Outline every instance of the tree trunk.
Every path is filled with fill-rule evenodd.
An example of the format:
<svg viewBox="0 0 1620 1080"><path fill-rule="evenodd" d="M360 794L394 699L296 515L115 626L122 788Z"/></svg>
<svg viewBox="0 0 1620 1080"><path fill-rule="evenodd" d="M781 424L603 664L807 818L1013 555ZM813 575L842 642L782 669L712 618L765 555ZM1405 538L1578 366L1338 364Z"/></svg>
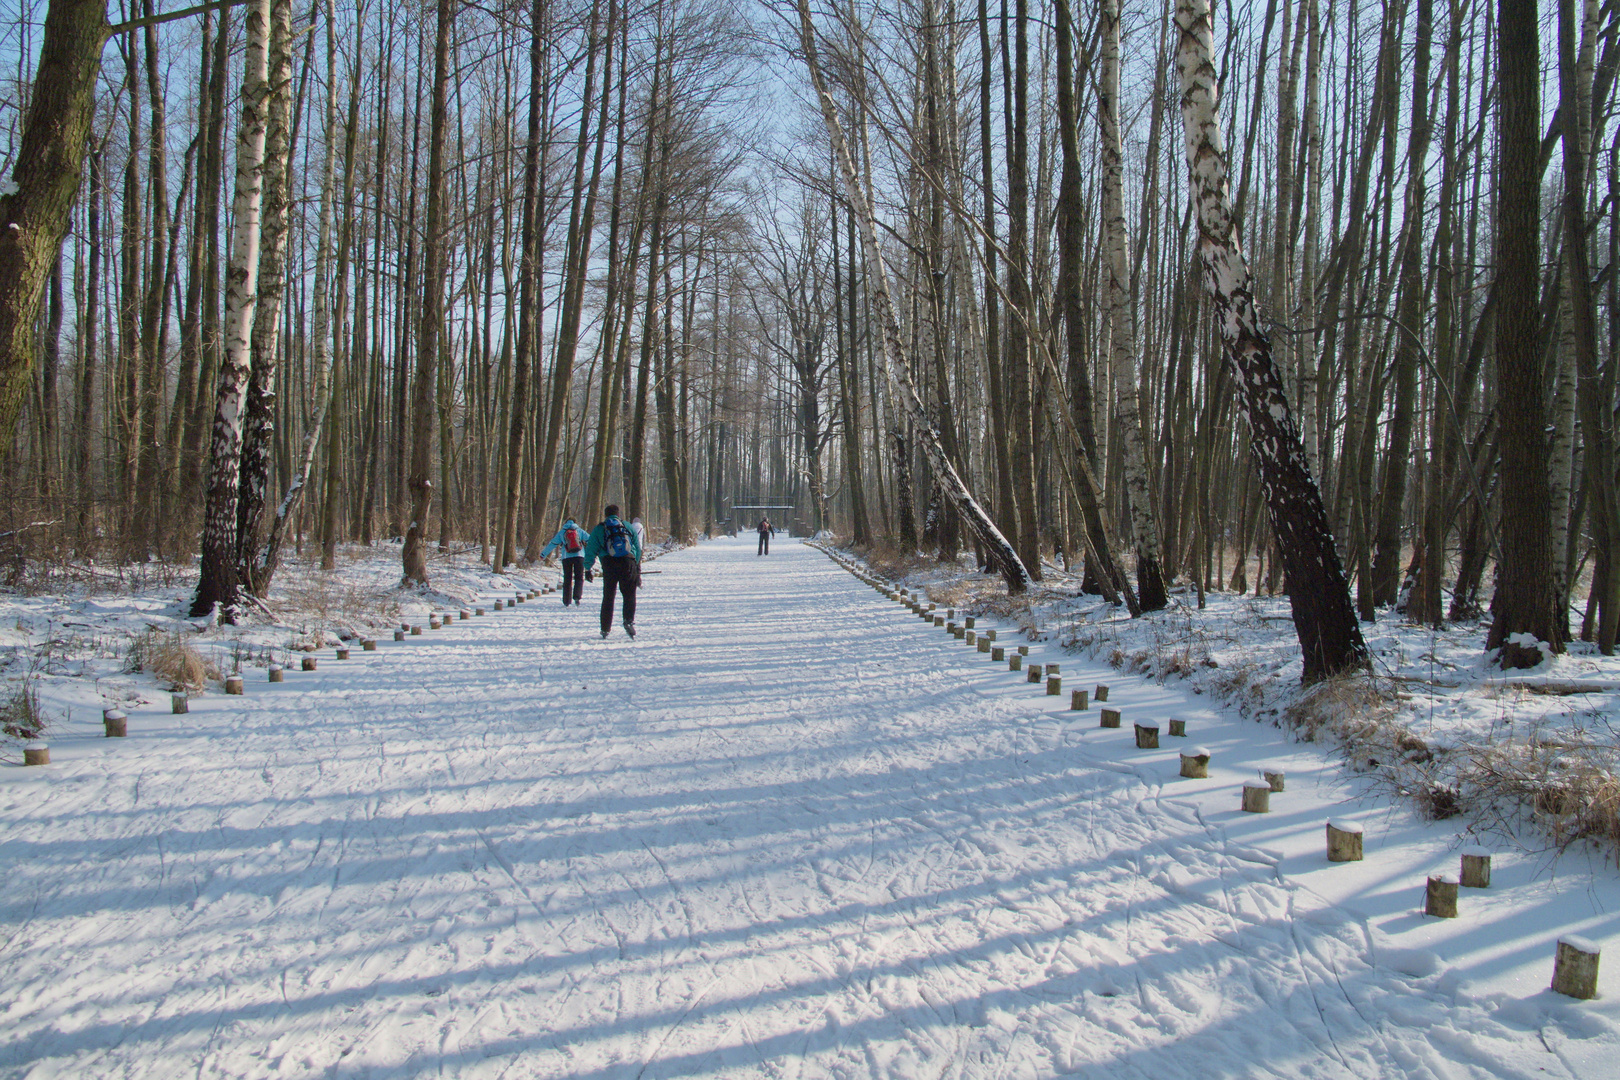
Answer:
<svg viewBox="0 0 1620 1080"><path fill-rule="evenodd" d="M1198 250L1226 356L1250 429L1250 450L1265 493L1273 529L1282 549L1295 625L1302 649L1303 679L1306 684L1367 666L1368 658L1318 490L1306 464L1303 447L1254 304L1251 279L1229 204L1225 155L1217 117L1218 85L1211 58L1212 20L1207 0L1177 0L1178 59L1187 158L1197 210Z"/></svg>

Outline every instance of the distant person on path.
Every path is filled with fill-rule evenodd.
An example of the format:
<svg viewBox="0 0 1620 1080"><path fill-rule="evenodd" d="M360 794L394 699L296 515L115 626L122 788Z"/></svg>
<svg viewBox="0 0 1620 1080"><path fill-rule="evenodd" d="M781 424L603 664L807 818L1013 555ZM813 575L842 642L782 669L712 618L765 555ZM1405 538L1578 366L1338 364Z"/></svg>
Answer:
<svg viewBox="0 0 1620 1080"><path fill-rule="evenodd" d="M601 610L601 636L608 638L612 625L615 591L623 595L622 617L625 631L633 640L635 632L636 591L640 583L641 546L633 529L620 520L618 506L611 504L606 507L604 520L589 533L583 556L584 577L589 580L598 557L603 565L603 594Z"/></svg>
<svg viewBox="0 0 1620 1080"><path fill-rule="evenodd" d="M767 518L762 518L757 526L757 530L759 538L757 555L762 556L769 554L769 541L773 531L773 527Z"/></svg>
<svg viewBox="0 0 1620 1080"><path fill-rule="evenodd" d="M631 519L630 526L631 530L635 533L637 542L638 549L644 551L646 547L646 530L638 515Z"/></svg>
<svg viewBox="0 0 1620 1080"><path fill-rule="evenodd" d="M568 517L563 526L541 552L541 560L547 558L553 550L561 549L564 578L562 590L562 602L565 606L581 604L584 578L584 553L587 537L586 531L576 523L572 517Z"/></svg>

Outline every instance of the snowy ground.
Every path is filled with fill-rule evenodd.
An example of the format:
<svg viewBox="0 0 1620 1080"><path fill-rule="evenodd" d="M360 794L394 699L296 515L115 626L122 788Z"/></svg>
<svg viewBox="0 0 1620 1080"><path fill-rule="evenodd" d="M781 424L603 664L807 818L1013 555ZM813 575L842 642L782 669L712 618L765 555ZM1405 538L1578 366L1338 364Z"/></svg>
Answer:
<svg viewBox="0 0 1620 1080"><path fill-rule="evenodd" d="M1036 641L1030 662L1061 662L1065 693L1056 699L885 600L812 548L784 542L762 560L750 540L718 540L665 557L643 593L637 640L597 637L594 584L582 612L547 599L335 662L271 686L251 664L245 698L206 693L176 717L153 686L78 658L83 700L55 727L50 767L0 769L0 987L0 1073L8 1076L1009 1077L1054 1076L1612 1076L1620 1042L1620 991L1584 1004L1545 991L1559 933L1620 945L1620 878L1576 852L1559 859L1501 850L1489 892L1465 891L1457 921L1421 915L1424 876L1457 867L1457 823L1422 824L1326 756L1205 697ZM1179 780L1176 746L1136 751L1129 726L1138 717L1187 719L1189 740L1213 751L1210 780ZM1365 824L1367 861L1330 866L1321 851L1328 816ZM1266 764L1289 774L1268 815L1240 814L1237 788ZM1067 688L1104 682L1126 727L1099 731L1096 711L1067 713ZM114 692L131 703L129 740L101 739L99 704ZM465 600L473 579L444 575Z"/></svg>

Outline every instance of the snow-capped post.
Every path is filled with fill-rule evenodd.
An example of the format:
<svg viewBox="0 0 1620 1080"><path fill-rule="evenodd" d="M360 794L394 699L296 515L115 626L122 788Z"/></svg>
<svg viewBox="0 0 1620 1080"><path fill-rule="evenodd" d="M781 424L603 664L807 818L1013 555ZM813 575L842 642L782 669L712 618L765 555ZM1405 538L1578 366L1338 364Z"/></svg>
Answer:
<svg viewBox="0 0 1620 1080"><path fill-rule="evenodd" d="M994 646L991 650L991 658L993 662L1000 662L1005 659L1005 647L1001 646Z"/></svg>
<svg viewBox="0 0 1620 1080"><path fill-rule="evenodd" d="M1460 862L1460 886L1471 888L1489 888L1490 884L1492 864L1492 853L1489 849L1478 846L1472 846L1462 849Z"/></svg>
<svg viewBox="0 0 1620 1080"><path fill-rule="evenodd" d="M893 393L909 420L943 494L948 497L1001 572L1011 593L1023 593L1031 584L1031 574L1015 550L970 491L947 454L934 419L907 373L917 368L906 360L903 334L889 287L888 270L877 234L876 216L858 175L820 64L808 0L796 0L801 47L850 207L862 240L863 260L867 268L869 296L881 332L884 367Z"/></svg>
<svg viewBox="0 0 1620 1080"><path fill-rule="evenodd" d="M279 683L284 681L283 668L278 664L271 664L267 673L267 681L271 683Z"/></svg>
<svg viewBox="0 0 1620 1080"><path fill-rule="evenodd" d="M115 709L104 712L104 726L105 736L111 738L127 737L127 717L124 712Z"/></svg>
<svg viewBox="0 0 1620 1080"><path fill-rule="evenodd" d="M1443 918L1456 918L1458 914L1458 884L1455 878L1448 874L1438 874L1427 877L1425 898L1425 915Z"/></svg>
<svg viewBox="0 0 1620 1080"><path fill-rule="evenodd" d="M1331 862L1363 861L1363 827L1358 823L1329 820L1326 824L1326 857Z"/></svg>
<svg viewBox="0 0 1620 1080"><path fill-rule="evenodd" d="M1281 792L1285 791L1286 775L1282 769L1271 767L1263 767L1260 771L1261 778L1267 782L1271 792Z"/></svg>
<svg viewBox="0 0 1620 1080"><path fill-rule="evenodd" d="M1271 786L1264 780L1252 779L1244 782L1242 789L1242 796L1241 807L1244 812L1253 813L1269 813L1269 796L1271 792Z"/></svg>
<svg viewBox="0 0 1620 1080"><path fill-rule="evenodd" d="M419 623L411 626L410 633L413 636L422 636L422 627Z"/></svg>
<svg viewBox="0 0 1620 1080"><path fill-rule="evenodd" d="M458 614L459 620L464 621L468 620L472 617L472 613L466 609L459 609Z"/></svg>
<svg viewBox="0 0 1620 1080"><path fill-rule="evenodd" d="M24 766L37 766L50 764L49 745L42 741L34 741L25 745L24 752Z"/></svg>
<svg viewBox="0 0 1620 1080"><path fill-rule="evenodd" d="M1186 737L1186 722L1184 719L1172 718L1168 720L1168 735L1171 737Z"/></svg>
<svg viewBox="0 0 1620 1080"><path fill-rule="evenodd" d="M1137 749L1159 749L1159 727L1155 724L1145 724L1138 722L1134 725L1136 745Z"/></svg>
<svg viewBox="0 0 1620 1080"><path fill-rule="evenodd" d="M1109 708L1101 709L1099 727L1103 728L1116 729L1121 728L1122 718L1120 710Z"/></svg>
<svg viewBox="0 0 1620 1080"><path fill-rule="evenodd" d="M1041 681L1043 670L1042 666L1038 664L1032 664L1028 666L1027 679L1028 683L1038 683Z"/></svg>
<svg viewBox="0 0 1620 1080"><path fill-rule="evenodd" d="M227 676L224 681L224 690L227 695L240 696L245 694L245 684L243 676L239 674L233 674Z"/></svg>
<svg viewBox="0 0 1620 1080"><path fill-rule="evenodd" d="M394 641L399 642L403 641L406 635L404 631L396 629L393 633Z"/></svg>
<svg viewBox="0 0 1620 1080"><path fill-rule="evenodd" d="M1208 767L1211 756L1210 750L1203 747L1194 747L1187 751L1180 753L1180 776L1184 778L1208 778Z"/></svg>
<svg viewBox="0 0 1620 1080"><path fill-rule="evenodd" d="M474 615L478 617L483 617L486 613L486 609L482 607L478 607L474 609Z"/></svg>
<svg viewBox="0 0 1620 1080"><path fill-rule="evenodd" d="M1098 684L1095 688L1093 696L1096 702L1100 703L1108 701L1109 687L1105 684Z"/></svg>
<svg viewBox="0 0 1620 1080"><path fill-rule="evenodd" d="M171 694L171 713L176 715L189 713L189 697L185 691L177 692Z"/></svg>
<svg viewBox="0 0 1620 1080"><path fill-rule="evenodd" d="M1023 654L1019 653L1015 653L1007 657L1009 670L1015 672L1021 670L1023 659Z"/></svg>
<svg viewBox="0 0 1620 1080"><path fill-rule="evenodd" d="M345 660L350 658L350 649L346 646L338 646L335 651L335 658L339 660Z"/></svg>
<svg viewBox="0 0 1620 1080"><path fill-rule="evenodd" d="M301 661L301 670L308 672L312 672L317 670L317 658L305 655Z"/></svg>
<svg viewBox="0 0 1620 1080"><path fill-rule="evenodd" d="M1061 677L1049 673L1046 682L1046 696L1061 696Z"/></svg>
<svg viewBox="0 0 1620 1080"><path fill-rule="evenodd" d="M1597 997L1597 979L1601 948L1595 943L1579 937L1567 935L1558 939L1551 990L1585 1001Z"/></svg>
<svg viewBox="0 0 1620 1080"><path fill-rule="evenodd" d="M1086 690L1080 689L1071 692L1071 705L1070 707L1072 711L1087 711L1089 708L1089 695Z"/></svg>
<svg viewBox="0 0 1620 1080"><path fill-rule="evenodd" d="M362 651L376 651L377 645L376 640L369 638L364 638L361 642Z"/></svg>
<svg viewBox="0 0 1620 1080"><path fill-rule="evenodd" d="M1177 0L1175 17L1178 33L1176 60L1180 77L1185 149L1196 210L1199 255L1227 361L1250 432L1250 451L1267 503L1271 525L1282 559L1295 626L1302 650L1303 682L1308 685L1337 674L1367 668L1369 660L1318 487L1310 473L1298 427L1291 413L1253 295L1251 277L1228 199L1226 157L1218 117L1218 76L1212 60L1212 19L1208 0Z"/></svg>

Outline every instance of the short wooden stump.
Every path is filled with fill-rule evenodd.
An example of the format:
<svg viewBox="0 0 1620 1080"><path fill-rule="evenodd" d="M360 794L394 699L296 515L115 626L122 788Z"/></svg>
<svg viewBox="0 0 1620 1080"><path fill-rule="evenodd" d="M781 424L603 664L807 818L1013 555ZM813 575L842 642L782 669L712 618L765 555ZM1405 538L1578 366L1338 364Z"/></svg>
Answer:
<svg viewBox="0 0 1620 1080"><path fill-rule="evenodd" d="M429 618L428 629L433 630L440 629L442 624L440 620L436 615Z"/></svg>
<svg viewBox="0 0 1620 1080"><path fill-rule="evenodd" d="M1047 674L1058 674L1060 671L1060 664L1056 663L1050 663L1046 665L1046 670Z"/></svg>
<svg viewBox="0 0 1620 1080"><path fill-rule="evenodd" d="M104 726L105 736L111 738L118 738L127 737L127 715L120 710L109 710L104 715Z"/></svg>
<svg viewBox="0 0 1620 1080"><path fill-rule="evenodd" d="M1023 657L1022 654L1015 653L1007 657L1009 670L1015 672L1021 670Z"/></svg>
<svg viewBox="0 0 1620 1080"><path fill-rule="evenodd" d="M50 761L49 746L42 742L31 742L24 747L24 766L31 766L48 765Z"/></svg>
<svg viewBox="0 0 1620 1080"><path fill-rule="evenodd" d="M1585 1001L1596 997L1598 971L1601 949L1599 945L1581 937L1567 935L1558 939L1551 990Z"/></svg>
<svg viewBox="0 0 1620 1080"><path fill-rule="evenodd" d="M494 603L493 607L495 611L500 611L504 610L504 604L503 600L497 599Z"/></svg>
<svg viewBox="0 0 1620 1080"><path fill-rule="evenodd" d="M479 607L474 610L474 615L481 617L486 614L485 608Z"/></svg>
<svg viewBox="0 0 1620 1080"><path fill-rule="evenodd" d="M1456 918L1458 914L1458 884L1455 878L1448 874L1429 875L1426 883L1425 904L1425 915L1443 918Z"/></svg>
<svg viewBox="0 0 1620 1080"><path fill-rule="evenodd" d="M404 631L396 630L393 633L393 638L396 642L403 641L406 635Z"/></svg>
<svg viewBox="0 0 1620 1080"><path fill-rule="evenodd" d="M1099 684L1095 687L1094 694L1094 698L1099 703L1108 701L1109 687L1105 684Z"/></svg>
<svg viewBox="0 0 1620 1080"><path fill-rule="evenodd" d="M988 654L991 650L991 643L989 639L981 636L977 641L976 647L978 652Z"/></svg>
<svg viewBox="0 0 1620 1080"><path fill-rule="evenodd" d="M422 632L422 627L418 624L412 626L410 632L412 636L421 636Z"/></svg>
<svg viewBox="0 0 1620 1080"><path fill-rule="evenodd" d="M1186 778L1208 778L1208 767L1211 756L1210 751L1202 747L1196 747L1180 754L1180 776Z"/></svg>
<svg viewBox="0 0 1620 1080"><path fill-rule="evenodd" d="M998 635L996 629L991 629L983 632L983 637L993 643L997 640Z"/></svg>
<svg viewBox="0 0 1620 1080"><path fill-rule="evenodd" d="M224 682L224 687L226 695L243 695L245 692L245 684L242 675L228 675Z"/></svg>
<svg viewBox="0 0 1620 1080"><path fill-rule="evenodd" d="M1101 709L1099 726L1102 728L1111 728L1116 729L1121 727L1121 714L1119 710L1109 708Z"/></svg>
<svg viewBox="0 0 1620 1080"><path fill-rule="evenodd" d="M1168 735L1171 737L1186 737L1186 723L1184 719L1172 718L1168 720Z"/></svg>
<svg viewBox="0 0 1620 1080"><path fill-rule="evenodd" d="M1134 727L1137 749L1157 749L1159 745L1159 727L1155 725L1136 723Z"/></svg>
<svg viewBox="0 0 1620 1080"><path fill-rule="evenodd" d="M312 672L317 670L317 659L312 656L304 656L301 661L301 670L308 672Z"/></svg>
<svg viewBox="0 0 1620 1080"><path fill-rule="evenodd" d="M1071 702L1070 709L1073 711L1087 711L1089 708L1089 693L1085 690L1073 690L1071 693Z"/></svg>
<svg viewBox="0 0 1620 1080"><path fill-rule="evenodd" d="M350 658L350 649L346 647L340 647L335 650L335 658L339 660L345 660Z"/></svg>
<svg viewBox="0 0 1620 1080"><path fill-rule="evenodd" d="M361 641L362 651L376 651L377 645L376 641L374 639L366 638Z"/></svg>
<svg viewBox="0 0 1620 1080"><path fill-rule="evenodd" d="M972 646L976 645L977 639L976 631L970 630L964 630L962 638L965 644Z"/></svg>
<svg viewBox="0 0 1620 1080"><path fill-rule="evenodd" d="M1492 861L1492 853L1489 849L1478 846L1471 846L1463 849L1461 853L1459 883L1461 887L1485 889L1490 887Z"/></svg>
<svg viewBox="0 0 1620 1080"><path fill-rule="evenodd" d="M1326 824L1326 855L1329 862L1344 862L1363 861L1363 828L1359 823L1339 821L1330 819Z"/></svg>
<svg viewBox="0 0 1620 1080"><path fill-rule="evenodd" d="M1056 675L1049 674L1046 680L1046 696L1061 696L1061 677Z"/></svg>
<svg viewBox="0 0 1620 1080"><path fill-rule="evenodd" d="M975 617L971 616L966 616L964 620L964 626L969 629L974 629L976 624Z"/></svg>
<svg viewBox="0 0 1620 1080"><path fill-rule="evenodd" d="M1261 767L1260 772L1261 778L1267 782L1270 792L1284 792L1286 779L1284 770L1272 767Z"/></svg>
<svg viewBox="0 0 1620 1080"><path fill-rule="evenodd" d="M964 640L966 632L965 628L958 626L951 632L956 640Z"/></svg>
<svg viewBox="0 0 1620 1080"><path fill-rule="evenodd" d="M1242 799L1241 808L1244 812L1253 813L1269 813L1269 796L1271 792L1271 788L1264 780L1245 780L1242 789Z"/></svg>
<svg viewBox="0 0 1620 1080"><path fill-rule="evenodd" d="M1027 681L1030 683L1039 683L1042 677L1042 666L1038 664L1029 664L1027 670Z"/></svg>
<svg viewBox="0 0 1620 1080"><path fill-rule="evenodd" d="M1017 646L1017 651L1020 656L1028 656L1029 651L1029 647L1027 644Z"/></svg>
<svg viewBox="0 0 1620 1080"><path fill-rule="evenodd" d="M945 626L946 622L945 618L943 616L935 615L933 619L933 625L937 628Z"/></svg>
<svg viewBox="0 0 1620 1080"><path fill-rule="evenodd" d="M171 694L171 713L176 715L189 713L189 697L185 692Z"/></svg>
<svg viewBox="0 0 1620 1080"><path fill-rule="evenodd" d="M1005 648L1001 646L995 646L990 649L991 655L992 662L999 662L1005 659Z"/></svg>

